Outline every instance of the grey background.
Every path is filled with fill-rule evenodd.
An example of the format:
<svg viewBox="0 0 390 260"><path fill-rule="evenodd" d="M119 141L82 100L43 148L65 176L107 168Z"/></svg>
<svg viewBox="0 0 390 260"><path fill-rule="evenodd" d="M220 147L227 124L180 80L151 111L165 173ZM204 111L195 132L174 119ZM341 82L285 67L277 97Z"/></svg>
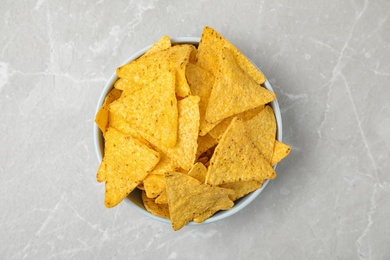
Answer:
<svg viewBox="0 0 390 260"><path fill-rule="evenodd" d="M390 2L385 0L275 1L205 1L51 1L2 1L0 11L0 257L4 259L313 259L390 259L390 224L389 132L390 124ZM95 177L98 165L92 135L96 104L105 84L116 68L135 52L164 36L200 36L205 25L213 27L241 50L260 67L272 84L281 106L284 130L283 140L292 147L291 155L276 167L278 175L255 201L239 213L225 220L207 225L186 227L174 233L170 226L147 218L124 203L112 209L103 206L104 184L97 183Z"/></svg>

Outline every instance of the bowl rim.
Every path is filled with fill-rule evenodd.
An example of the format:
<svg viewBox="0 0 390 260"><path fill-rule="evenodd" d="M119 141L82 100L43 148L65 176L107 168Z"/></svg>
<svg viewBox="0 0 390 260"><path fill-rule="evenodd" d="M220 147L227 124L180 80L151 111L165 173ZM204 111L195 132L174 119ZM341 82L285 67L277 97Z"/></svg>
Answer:
<svg viewBox="0 0 390 260"><path fill-rule="evenodd" d="M251 203L255 199L256 199L265 188L269 182L267 179L263 184L262 187L248 194L236 201L231 209L224 211L220 211L200 224L192 221L187 224L188 226L212 223L229 217L240 211ZM93 127L93 132L95 151L100 164L102 160L103 148L103 135L95 121ZM130 194L125 200L127 204L140 213L155 220L165 223L171 224L170 220L162 217L156 216L147 211L143 205L139 205L129 199ZM282 143L282 120L281 113L277 98L275 98L270 104L274 111L277 126L276 139ZM118 78L115 72L114 72L105 85L99 99L95 112L95 116L104 102L106 96L113 87L115 82ZM171 39L172 44L192 44L197 45L201 42L199 37L176 37ZM153 45L151 44L139 50L129 57L123 64L126 64L136 59L146 52ZM273 92L274 91L270 83L266 78L263 84L265 88ZM261 71L255 63L254 63L248 58L257 69ZM273 167L275 169L277 165L276 163Z"/></svg>

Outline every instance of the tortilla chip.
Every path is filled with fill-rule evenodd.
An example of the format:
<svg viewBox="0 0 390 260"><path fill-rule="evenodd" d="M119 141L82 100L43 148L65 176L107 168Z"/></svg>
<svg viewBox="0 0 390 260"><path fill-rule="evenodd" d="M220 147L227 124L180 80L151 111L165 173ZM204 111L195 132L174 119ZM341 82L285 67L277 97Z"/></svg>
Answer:
<svg viewBox="0 0 390 260"><path fill-rule="evenodd" d="M260 113L251 119L244 122L245 128L247 132L249 137L255 144L265 159L270 163L272 157L276 135L276 122L274 114L272 107L267 105Z"/></svg>
<svg viewBox="0 0 390 260"><path fill-rule="evenodd" d="M254 180L261 181L265 179L272 179L276 177L276 174L270 164L262 155L255 145L249 138L245 130L245 126L241 118L234 118L224 134L216 148L212 157L210 163L206 177L206 183L213 185L217 185L240 181L249 181Z"/></svg>
<svg viewBox="0 0 390 260"><path fill-rule="evenodd" d="M198 163L195 163L188 173L188 175L196 179L202 183L206 182L205 181L205 178L207 173L207 169L204 165L204 164L200 162L196 162Z"/></svg>
<svg viewBox="0 0 390 260"><path fill-rule="evenodd" d="M287 146L289 145L283 143L276 140L274 144L274 148L272 157L271 164L273 166L277 163L279 162L287 156L290 152L290 146Z"/></svg>
<svg viewBox="0 0 390 260"><path fill-rule="evenodd" d="M109 119L109 105L120 97L122 93L123 92L114 88L107 94L107 95L102 106L100 108L96 115L95 120L95 121L99 128L103 133L105 133L108 125Z"/></svg>
<svg viewBox="0 0 390 260"><path fill-rule="evenodd" d="M158 162L160 157L159 153L149 148L129 135L125 135L113 128L108 128L105 134L105 145L104 156L98 171L97 178L99 182L106 181L106 190L105 203L106 207L114 207L130 194L144 179L155 166Z"/></svg>
<svg viewBox="0 0 390 260"><path fill-rule="evenodd" d="M203 222L212 216L218 211L223 210L227 210L233 207L234 206L234 202L230 199L230 195L226 196L220 198L216 200L212 206L200 215L194 218L193 221L197 223L201 223Z"/></svg>
<svg viewBox="0 0 390 260"><path fill-rule="evenodd" d="M146 85L154 81L154 79L160 75L160 71L171 69L175 72L175 90L177 95L181 97L185 97L191 94L190 89L185 76L185 72L187 64L188 63L192 52L197 51L193 45L185 44L180 45L176 45L164 50L148 55L144 55L128 64L122 66L117 69L117 74L119 78L125 78L140 85Z"/></svg>
<svg viewBox="0 0 390 260"><path fill-rule="evenodd" d="M151 198L155 198L161 194L166 188L165 176L161 174L148 174L148 175L143 181L144 187L147 197Z"/></svg>
<svg viewBox="0 0 390 260"><path fill-rule="evenodd" d="M166 204L156 204L154 200L154 199L147 197L146 193L144 192L142 192L142 197L143 203L147 211L148 211L154 215L157 216L169 219L170 218L168 205Z"/></svg>
<svg viewBox="0 0 390 260"><path fill-rule="evenodd" d="M245 122L250 119L257 115L260 111L264 109L264 106L259 106L259 107L252 109L246 111L236 115L234 115L224 119L209 132L210 135L217 140L221 140L220 139L227 128L230 124L234 117L238 117L243 119L244 123Z"/></svg>
<svg viewBox="0 0 390 260"><path fill-rule="evenodd" d="M150 173L151 174L156 174L163 175L168 172L175 171L180 167L170 158L163 153L160 153L160 160L158 164L156 166Z"/></svg>
<svg viewBox="0 0 390 260"><path fill-rule="evenodd" d="M206 135L216 124L210 124L205 121L205 116L214 81L213 75L200 67L190 63L187 64L186 74L187 80L192 94L200 97L199 107L200 115L200 120L199 135L202 136Z"/></svg>
<svg viewBox="0 0 390 260"><path fill-rule="evenodd" d="M236 62L231 52L227 48L223 48L219 65L206 112L205 121L211 124L216 123L228 117L260 106L268 103L275 99L276 95L272 92L260 86L241 69Z"/></svg>
<svg viewBox="0 0 390 260"><path fill-rule="evenodd" d="M165 50L171 47L171 42L170 37L166 36L164 36L161 38L155 43L152 46L144 55L147 56L156 53L160 51Z"/></svg>
<svg viewBox="0 0 390 260"><path fill-rule="evenodd" d="M152 82L139 90L127 95L122 95L122 97L114 102L110 106L110 112L122 118L145 139L163 151L170 147L175 146L177 138L178 120L177 102L174 89L175 81L174 72L170 71L162 74Z"/></svg>
<svg viewBox="0 0 390 260"><path fill-rule="evenodd" d="M233 53L234 57L242 70L247 74L259 85L265 83L265 77L250 60L243 55L240 51L229 42L221 35L213 29L209 27L205 27L203 31L201 41L198 48L197 55L197 60L196 64L205 69L209 71L214 75L218 74L217 73L218 67L218 57L220 56L220 52L223 47L227 48Z"/></svg>
<svg viewBox="0 0 390 260"><path fill-rule="evenodd" d="M233 201L234 201L258 189L262 186L263 182L264 181L238 181L238 182L222 184L218 186L220 187L233 190L233 193L228 197Z"/></svg>
<svg viewBox="0 0 390 260"><path fill-rule="evenodd" d="M185 174L177 172L166 173L167 190L166 190L168 199L169 211L173 229L178 230L195 218L200 216L209 209L215 206L216 201L220 201L222 197L228 198L228 194L231 192L230 190L211 186L203 184L194 178ZM226 205L218 205L221 207Z"/></svg>
<svg viewBox="0 0 390 260"><path fill-rule="evenodd" d="M216 145L219 142L207 133L205 136L199 136L198 139L198 146L197 150L196 157L197 158L205 152Z"/></svg>
<svg viewBox="0 0 390 260"><path fill-rule="evenodd" d="M196 157L198 133L199 131L199 97L195 96L189 96L179 101L178 102L178 133L177 142L175 146L168 149L167 154L170 158L174 160L179 166L188 171L191 168L195 161Z"/></svg>
<svg viewBox="0 0 390 260"><path fill-rule="evenodd" d="M168 199L167 195L166 190L164 191L155 199L155 203L160 204L168 204Z"/></svg>

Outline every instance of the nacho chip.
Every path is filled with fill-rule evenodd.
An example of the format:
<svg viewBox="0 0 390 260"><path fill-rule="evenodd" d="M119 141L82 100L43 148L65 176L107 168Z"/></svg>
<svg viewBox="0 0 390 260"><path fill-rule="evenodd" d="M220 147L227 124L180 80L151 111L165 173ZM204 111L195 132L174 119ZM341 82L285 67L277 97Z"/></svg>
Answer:
<svg viewBox="0 0 390 260"><path fill-rule="evenodd" d="M180 167L170 158L165 154L160 152L160 160L158 164L156 166L150 173L151 174L155 174L164 175L165 173L178 170Z"/></svg>
<svg viewBox="0 0 390 260"><path fill-rule="evenodd" d="M240 181L249 181L254 180L261 181L265 179L272 179L276 177L276 174L269 162L265 159L252 141L248 137L244 124L240 118L234 118L222 137L220 142L217 146L211 159L206 178L206 183L213 185L217 185Z"/></svg>
<svg viewBox="0 0 390 260"><path fill-rule="evenodd" d="M167 154L173 160L185 170L189 170L195 162L195 158L197 149L197 141L199 129L199 97L195 96L188 96L188 97L178 101L178 133L177 142L175 146L168 149Z"/></svg>
<svg viewBox="0 0 390 260"><path fill-rule="evenodd" d="M139 185L158 162L160 157L159 153L149 148L129 135L125 135L112 128L108 128L105 134L105 145L104 156L98 171L97 178L99 182L106 181L106 190L105 203L106 207L114 207L124 199L132 191Z"/></svg>
<svg viewBox="0 0 390 260"><path fill-rule="evenodd" d="M198 139L198 146L197 150L196 157L197 158L205 152L216 145L218 143L216 139L214 139L211 135L207 134L204 136L199 136Z"/></svg>
<svg viewBox="0 0 390 260"><path fill-rule="evenodd" d="M170 218L168 205L166 204L156 204L154 200L154 199L147 197L146 193L144 192L142 192L142 197L143 203L147 211L148 211L154 215L157 216L169 219Z"/></svg>
<svg viewBox="0 0 390 260"><path fill-rule="evenodd" d="M264 88L257 85L255 81L246 74L237 64L232 54L227 48L223 48L222 51L218 69L206 111L205 120L211 124L216 123L228 117L260 106L268 103L275 99L276 95L272 92Z"/></svg>
<svg viewBox="0 0 390 260"><path fill-rule="evenodd" d="M290 152L290 146L287 146L289 145L283 143L276 140L274 146L273 154L272 156L271 165L273 166L287 156Z"/></svg>
<svg viewBox="0 0 390 260"><path fill-rule="evenodd" d="M144 55L145 56L147 56L156 53L160 51L165 50L171 47L171 42L170 37L166 36L164 36L161 38L155 43L152 46Z"/></svg>
<svg viewBox="0 0 390 260"><path fill-rule="evenodd" d="M166 190L164 191L155 199L155 203L158 204L168 204L168 199L167 195Z"/></svg>
<svg viewBox="0 0 390 260"><path fill-rule="evenodd" d="M145 139L163 151L168 147L172 147L176 144L177 134L177 123L178 119L177 102L174 89L175 79L174 72L169 71L160 75L156 80L145 86L141 89L130 94L124 95L110 105L110 112L117 115L122 118Z"/></svg>
<svg viewBox="0 0 390 260"><path fill-rule="evenodd" d="M185 174L176 172L166 173L167 190L166 190L168 199L169 211L173 229L178 230L195 218L206 212L210 208L215 206L216 201L220 201L220 199L224 197L226 198L231 191L230 190L211 186L203 184L194 178ZM226 205L220 205L221 207Z"/></svg>
<svg viewBox="0 0 390 260"><path fill-rule="evenodd" d="M200 215L194 218L193 221L197 223L201 223L203 222L212 216L218 211L223 210L227 210L233 207L234 206L234 202L230 199L230 195L228 197L224 196L216 200L212 206ZM228 191L232 191L227 189L226 189ZM233 193L234 192L229 193L229 194Z"/></svg>
<svg viewBox="0 0 390 260"><path fill-rule="evenodd" d="M145 55L130 63L122 66L117 69L117 74L119 78L125 78L132 82L143 85L146 85L154 81L154 79L160 75L160 71L171 69L175 72L175 86L176 94L181 97L185 97L191 94L190 89L185 76L185 72L187 64L188 63L192 52L196 51L194 45L184 44L182 45L176 45L169 48L149 55Z"/></svg>
<svg viewBox="0 0 390 260"><path fill-rule="evenodd" d="M209 132L210 135L217 140L219 140L230 124L234 117L238 117L243 119L244 123L245 122L250 119L257 115L260 111L264 109L264 106L259 106L259 107L245 111L239 114L228 117L223 120L217 125Z"/></svg>
<svg viewBox="0 0 390 260"><path fill-rule="evenodd" d="M205 116L214 81L213 75L200 67L190 63L187 63L186 75L190 89L192 94L200 97L199 107L200 115L200 120L199 135L202 136L206 135L216 124L210 124L205 121Z"/></svg>
<svg viewBox="0 0 390 260"><path fill-rule="evenodd" d="M240 181L231 183L227 183L219 185L219 187L220 187L233 190L233 193L229 195L229 198L233 201L234 201L260 188L262 185L264 181L258 181L254 180L256 181Z"/></svg>
<svg viewBox="0 0 390 260"><path fill-rule="evenodd" d="M95 116L95 121L99 128L103 133L105 133L108 125L109 119L109 105L120 97L122 93L123 92L114 88L107 94L103 104L97 113L96 118Z"/></svg>
<svg viewBox="0 0 390 260"><path fill-rule="evenodd" d="M220 52L223 47L227 48L233 53L234 57L242 70L247 74L259 85L265 83L265 76L255 67L251 61L221 35L213 29L209 27L205 27L203 31L201 41L198 48L197 55L197 60L196 64L205 69L209 71L214 75L218 74L217 73L218 67L218 57L220 56Z"/></svg>
<svg viewBox="0 0 390 260"><path fill-rule="evenodd" d="M166 188L165 176L161 174L148 174L146 178L143 180L144 188L145 191L148 198L155 198L161 194Z"/></svg>
<svg viewBox="0 0 390 260"><path fill-rule="evenodd" d="M274 114L272 107L267 105L260 113L248 121L244 122L245 128L247 132L249 137L255 144L263 156L267 161L271 163L272 153L273 155L274 146L276 135L276 122Z"/></svg>
<svg viewBox="0 0 390 260"><path fill-rule="evenodd" d="M207 169L204 165L204 164L200 162L196 162L198 163L195 163L188 173L188 175L196 179L202 183L206 182L205 181L205 178L207 173Z"/></svg>

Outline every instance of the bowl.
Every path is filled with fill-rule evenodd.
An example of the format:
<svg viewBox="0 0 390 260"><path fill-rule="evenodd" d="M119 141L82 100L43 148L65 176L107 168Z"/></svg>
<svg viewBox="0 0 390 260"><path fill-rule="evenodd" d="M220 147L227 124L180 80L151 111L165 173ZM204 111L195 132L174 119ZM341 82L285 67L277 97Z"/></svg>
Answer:
<svg viewBox="0 0 390 260"><path fill-rule="evenodd" d="M269 179L263 183L261 188L235 201L235 205L231 209L224 211L220 211L218 212L208 219L201 223L190 222L186 225L199 225L216 222L231 216L240 211L248 205L255 199L256 199L265 188L269 182ZM125 200L125 202L137 211L146 216L162 222L171 224L170 220L152 214L146 210L143 204L141 196L141 190L135 189ZM96 124L94 124L93 132L95 148L97 157L100 163L102 161L104 146L104 141L102 133ZM274 111L277 127L276 139L281 142L282 140L282 120L280 110L277 99L276 99L270 103L270 104ZM114 85L114 84L118 78L115 72L114 73L106 84L101 94L97 105L96 114L104 102L105 98ZM200 38L196 37L180 37L171 39L172 44L192 44L196 46L200 43ZM136 59L146 52L152 45L150 45L138 51L122 64L126 64ZM273 92L274 92L272 87L267 78L264 84L264 87ZM275 170L276 165L274 167Z"/></svg>

